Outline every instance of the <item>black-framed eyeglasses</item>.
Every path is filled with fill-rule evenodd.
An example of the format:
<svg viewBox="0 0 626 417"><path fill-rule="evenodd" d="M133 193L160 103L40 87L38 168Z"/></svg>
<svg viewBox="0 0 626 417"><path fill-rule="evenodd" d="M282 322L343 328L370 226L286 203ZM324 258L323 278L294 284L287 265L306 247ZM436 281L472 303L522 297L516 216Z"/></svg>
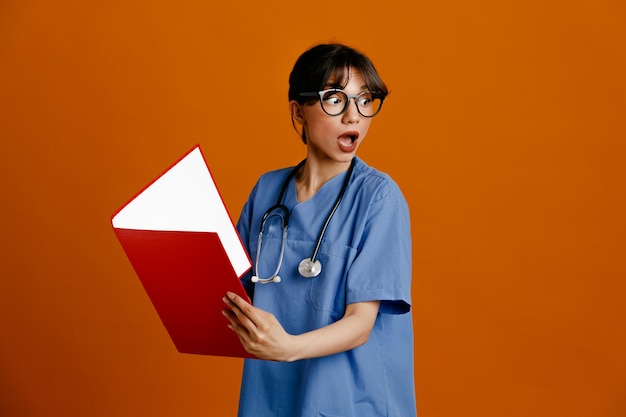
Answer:
<svg viewBox="0 0 626 417"><path fill-rule="evenodd" d="M367 91L354 95L348 94L344 91L340 89L328 89L317 92L303 92L298 95L305 97L318 97L323 111L330 116L336 116L340 115L346 111L349 105L351 99L354 99L358 112L362 117L371 118L378 114L381 110L384 99L384 95Z"/></svg>

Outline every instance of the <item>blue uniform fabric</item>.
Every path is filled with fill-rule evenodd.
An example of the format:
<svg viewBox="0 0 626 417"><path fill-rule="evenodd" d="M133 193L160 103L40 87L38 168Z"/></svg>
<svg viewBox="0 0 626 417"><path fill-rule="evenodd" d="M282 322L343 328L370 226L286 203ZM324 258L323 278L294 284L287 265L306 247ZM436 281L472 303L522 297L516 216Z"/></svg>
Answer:
<svg viewBox="0 0 626 417"><path fill-rule="evenodd" d="M342 202L330 222L318 255L322 265L322 273L316 278L303 278L297 271L300 260L311 256L321 228L339 193L346 173L331 178L309 201L297 203L294 178L290 180L283 202L291 213L280 283L252 284L250 274L245 275L243 282L255 305L274 314L288 333L298 334L322 327L338 320L343 316L347 303L381 300L379 313L368 341L363 345L349 351L329 356L286 363L252 359L245 359L238 417L410 417L416 415L413 370L413 335L411 313L411 239L408 207L400 190L389 176L368 166L356 157L354 170ZM291 169L282 169L265 174L259 179L242 211L237 228L254 262L261 219L265 211L276 203L281 188ZM260 260L255 272L263 278L272 276L277 266L282 238L282 224L276 216L269 218L265 225Z"/></svg>

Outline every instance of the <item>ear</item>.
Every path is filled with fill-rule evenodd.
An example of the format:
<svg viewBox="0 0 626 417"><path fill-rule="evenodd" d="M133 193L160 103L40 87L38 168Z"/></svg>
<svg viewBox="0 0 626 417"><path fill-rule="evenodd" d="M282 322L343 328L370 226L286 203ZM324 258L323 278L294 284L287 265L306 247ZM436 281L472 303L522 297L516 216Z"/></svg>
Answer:
<svg viewBox="0 0 626 417"><path fill-rule="evenodd" d="M302 110L301 106L297 101L293 100L289 102L289 109L293 120L297 122L299 124L304 126L305 125L305 121L304 114Z"/></svg>

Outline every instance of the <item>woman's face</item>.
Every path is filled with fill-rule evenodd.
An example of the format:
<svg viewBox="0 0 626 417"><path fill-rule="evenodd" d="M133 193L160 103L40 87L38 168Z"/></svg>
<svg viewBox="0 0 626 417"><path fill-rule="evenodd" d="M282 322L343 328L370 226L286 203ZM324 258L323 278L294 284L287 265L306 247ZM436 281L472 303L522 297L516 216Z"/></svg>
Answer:
<svg viewBox="0 0 626 417"><path fill-rule="evenodd" d="M325 113L321 107L319 100L313 103L300 105L293 100L290 104L292 108L292 114L296 114L296 120L301 123L306 134L308 158L316 158L321 161L329 160L343 163L351 161L355 154L357 149L366 136L371 122L371 118L366 118L359 114L354 99L350 99L348 107L341 115L331 116ZM361 72L351 67L348 73L348 82L343 89L347 94L355 95L368 90ZM340 82L344 81L331 78L324 89L341 88Z"/></svg>

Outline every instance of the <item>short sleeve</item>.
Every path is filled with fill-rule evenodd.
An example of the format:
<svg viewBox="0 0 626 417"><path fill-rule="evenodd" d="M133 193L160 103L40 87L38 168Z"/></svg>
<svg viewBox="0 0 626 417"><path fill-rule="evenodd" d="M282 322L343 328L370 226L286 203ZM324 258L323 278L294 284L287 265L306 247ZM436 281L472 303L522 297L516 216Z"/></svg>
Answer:
<svg viewBox="0 0 626 417"><path fill-rule="evenodd" d="M410 220L407 202L396 184L389 180L380 186L375 197L370 204L358 254L348 273L347 292L347 303L381 300L380 313L403 314L409 312L411 304L411 290L412 264Z"/></svg>

